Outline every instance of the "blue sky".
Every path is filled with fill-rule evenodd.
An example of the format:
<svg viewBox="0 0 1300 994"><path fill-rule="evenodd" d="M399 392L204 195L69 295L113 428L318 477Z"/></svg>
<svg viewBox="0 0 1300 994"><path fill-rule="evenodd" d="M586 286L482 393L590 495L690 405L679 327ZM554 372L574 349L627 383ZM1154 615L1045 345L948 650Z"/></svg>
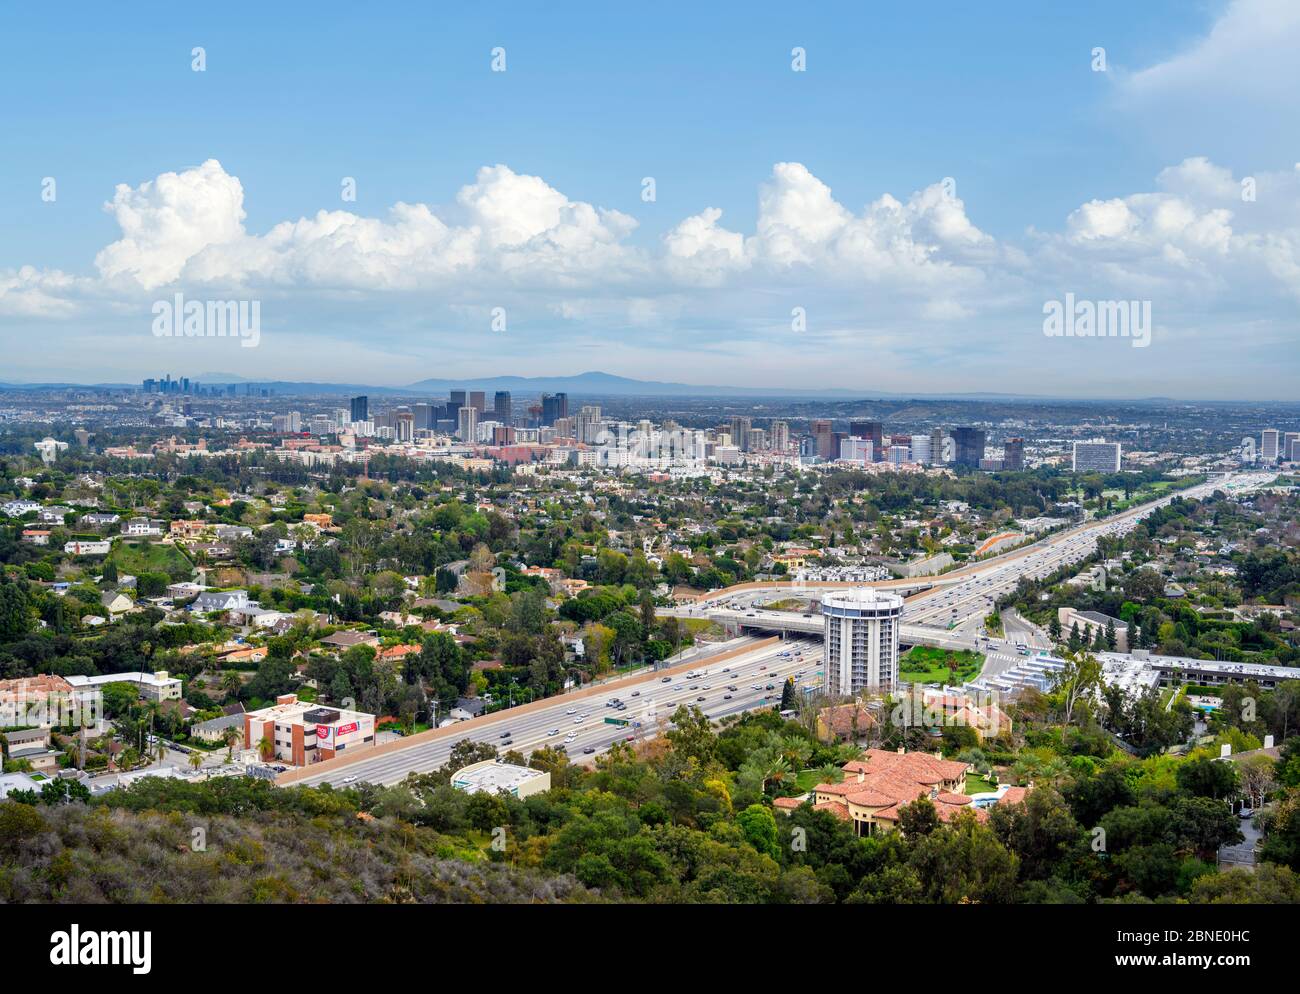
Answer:
<svg viewBox="0 0 1300 994"><path fill-rule="evenodd" d="M1293 55L1300 22L1280 0L1221 3L911 5L495 4L488 10L441 11L428 4L228 4L191 14L168 5L9 11L0 50L5 153L0 162L0 379L113 379L217 369L249 375L400 383L435 375L606 371L658 379L897 390L1020 389L1094 395L1286 396L1294 376L1298 228ZM150 303L180 293L262 300L262 345L233 351L225 342L157 340L149 331ZM1066 342L1042 335L1042 305L1063 295L1152 300L1157 333L1149 349L1114 340ZM1258 178L1258 201L1233 196L1244 177ZM489 71L493 47L505 47L507 72ZM356 202L340 200L341 177L356 178ZM790 71L793 47L807 50L807 72ZM191 72L192 47L205 47L207 71ZM509 316L505 332L488 330L494 306ZM1107 72L1091 71L1093 47L1105 47ZM57 180L57 199L41 200L43 178ZM645 176L655 178L656 201L642 201ZM927 193L949 177L946 200ZM399 220L396 203L423 206Z"/></svg>

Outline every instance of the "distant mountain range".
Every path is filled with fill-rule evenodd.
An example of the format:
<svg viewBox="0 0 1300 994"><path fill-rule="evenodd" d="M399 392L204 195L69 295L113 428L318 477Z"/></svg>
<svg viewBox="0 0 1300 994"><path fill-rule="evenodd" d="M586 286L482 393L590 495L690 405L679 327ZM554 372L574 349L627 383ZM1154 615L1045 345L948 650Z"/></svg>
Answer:
<svg viewBox="0 0 1300 994"><path fill-rule="evenodd" d="M277 395L401 395L444 394L451 390L508 391L522 395L562 392L579 397L679 397L822 398L839 400L902 399L984 402L1041 402L1065 398L1060 396L990 392L895 392L866 388L861 389L710 385L636 379L598 371L590 371L570 376L488 376L473 378L427 378L405 386L381 386L352 383L331 383L254 379L230 373L210 372L189 378L206 386L229 384L248 384L273 390ZM125 389L138 387L140 383L0 383L0 389L20 390L63 389L82 387ZM1174 403L1172 398L1154 397L1123 400L1128 403Z"/></svg>

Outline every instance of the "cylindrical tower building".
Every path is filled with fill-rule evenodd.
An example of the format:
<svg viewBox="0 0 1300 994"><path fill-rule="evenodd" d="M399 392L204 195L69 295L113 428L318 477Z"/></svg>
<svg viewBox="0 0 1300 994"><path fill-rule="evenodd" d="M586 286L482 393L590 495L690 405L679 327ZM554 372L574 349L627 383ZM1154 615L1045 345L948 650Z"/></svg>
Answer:
<svg viewBox="0 0 1300 994"><path fill-rule="evenodd" d="M865 587L828 593L823 598L825 665L825 692L833 696L850 696L862 691L892 693L897 690L899 681L899 632L904 604L902 597Z"/></svg>

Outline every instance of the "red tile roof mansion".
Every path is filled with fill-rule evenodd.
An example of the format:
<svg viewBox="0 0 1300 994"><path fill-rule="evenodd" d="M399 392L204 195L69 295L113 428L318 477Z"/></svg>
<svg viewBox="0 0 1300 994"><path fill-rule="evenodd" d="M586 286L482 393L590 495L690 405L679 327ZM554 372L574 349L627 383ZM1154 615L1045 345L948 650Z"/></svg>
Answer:
<svg viewBox="0 0 1300 994"><path fill-rule="evenodd" d="M971 797L964 793L966 776L971 768L969 763L947 760L922 752L896 752L869 748L862 759L845 764L843 782L818 784L813 791L814 809L826 811L853 824L858 835L867 835L897 829L900 807L922 798L930 798L941 820L948 821L961 811L972 810L981 819L987 816L984 810L973 806ZM1026 788L1012 787L999 799L999 803L1015 803L1024 799Z"/></svg>

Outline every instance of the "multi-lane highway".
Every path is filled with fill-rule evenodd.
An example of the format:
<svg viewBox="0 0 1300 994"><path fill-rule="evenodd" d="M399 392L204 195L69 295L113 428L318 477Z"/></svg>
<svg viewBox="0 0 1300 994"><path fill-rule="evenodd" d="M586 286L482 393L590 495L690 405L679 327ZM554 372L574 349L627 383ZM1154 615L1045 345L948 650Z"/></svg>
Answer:
<svg viewBox="0 0 1300 994"><path fill-rule="evenodd" d="M903 640L949 648L975 648L984 644L981 626L1000 598L1013 591L1022 576L1039 579L1084 560L1095 551L1099 537L1128 533L1141 518L1177 497L1202 498L1217 489L1240 491L1258 486L1271 477L1267 474L1236 474L1208 482L1145 503L1114 516L1080 525L1016 550L933 577L919 577L904 581L892 581L892 585L930 586L907 597ZM845 585L789 582L769 585L746 584L709 594L674 611L690 616L710 616L738 627L764 628L766 619L759 605L788 596L813 596Z"/></svg>
<svg viewBox="0 0 1300 994"><path fill-rule="evenodd" d="M562 695L530 709L513 708L459 729L452 727L443 735L402 748L381 752L291 781L304 784L368 782L383 785L396 783L412 772L429 772L445 764L455 743L467 739L492 745L502 754L513 749L526 755L541 747L563 747L575 762L590 760L619 740L651 737L670 724L670 718L680 705L695 706L714 719L779 702L784 679L800 672L804 676L795 683L812 685L820 680L821 640L792 639L768 644L717 661L699 660L695 679L679 673L667 678L653 672L597 695ZM608 724L605 718L629 722L625 725ZM624 710L609 705L614 698L622 702Z"/></svg>
<svg viewBox="0 0 1300 994"><path fill-rule="evenodd" d="M801 672L800 685L819 684L821 657L819 617L764 610L763 604L782 597L816 594L845 584L786 583L769 585L749 584L705 595L696 602L663 612L698 617L718 612L737 628L784 628L788 640L776 643L732 642L738 654L693 661L698 677L686 678L679 667L667 682L660 673L646 673L596 694L565 695L522 708L516 708L395 747L388 746L347 763L331 762L323 772L295 772L281 777L282 782L343 784L361 780L384 785L398 782L409 773L430 771L447 763L452 745L465 738L494 745L500 753L513 749L525 755L543 746L562 747L577 761L589 760L620 739L657 735L678 706L689 703L714 719L777 702L784 678ZM1140 518L1173 499L1171 494L1110 518L1081 525L1023 548L940 575L879 584L921 591L908 597L901 641L981 650L1010 665L1019 655L1017 644L1038 645L1033 628L1012 618L1005 639L989 638L981 626L999 598L1012 591L1021 576L1043 578L1092 554L1100 536L1128 532ZM1183 490L1177 496L1204 497L1216 489L1241 490L1259 486L1269 478L1266 474L1238 474ZM606 723L605 718L627 719L627 726ZM608 705L616 697L624 708Z"/></svg>

